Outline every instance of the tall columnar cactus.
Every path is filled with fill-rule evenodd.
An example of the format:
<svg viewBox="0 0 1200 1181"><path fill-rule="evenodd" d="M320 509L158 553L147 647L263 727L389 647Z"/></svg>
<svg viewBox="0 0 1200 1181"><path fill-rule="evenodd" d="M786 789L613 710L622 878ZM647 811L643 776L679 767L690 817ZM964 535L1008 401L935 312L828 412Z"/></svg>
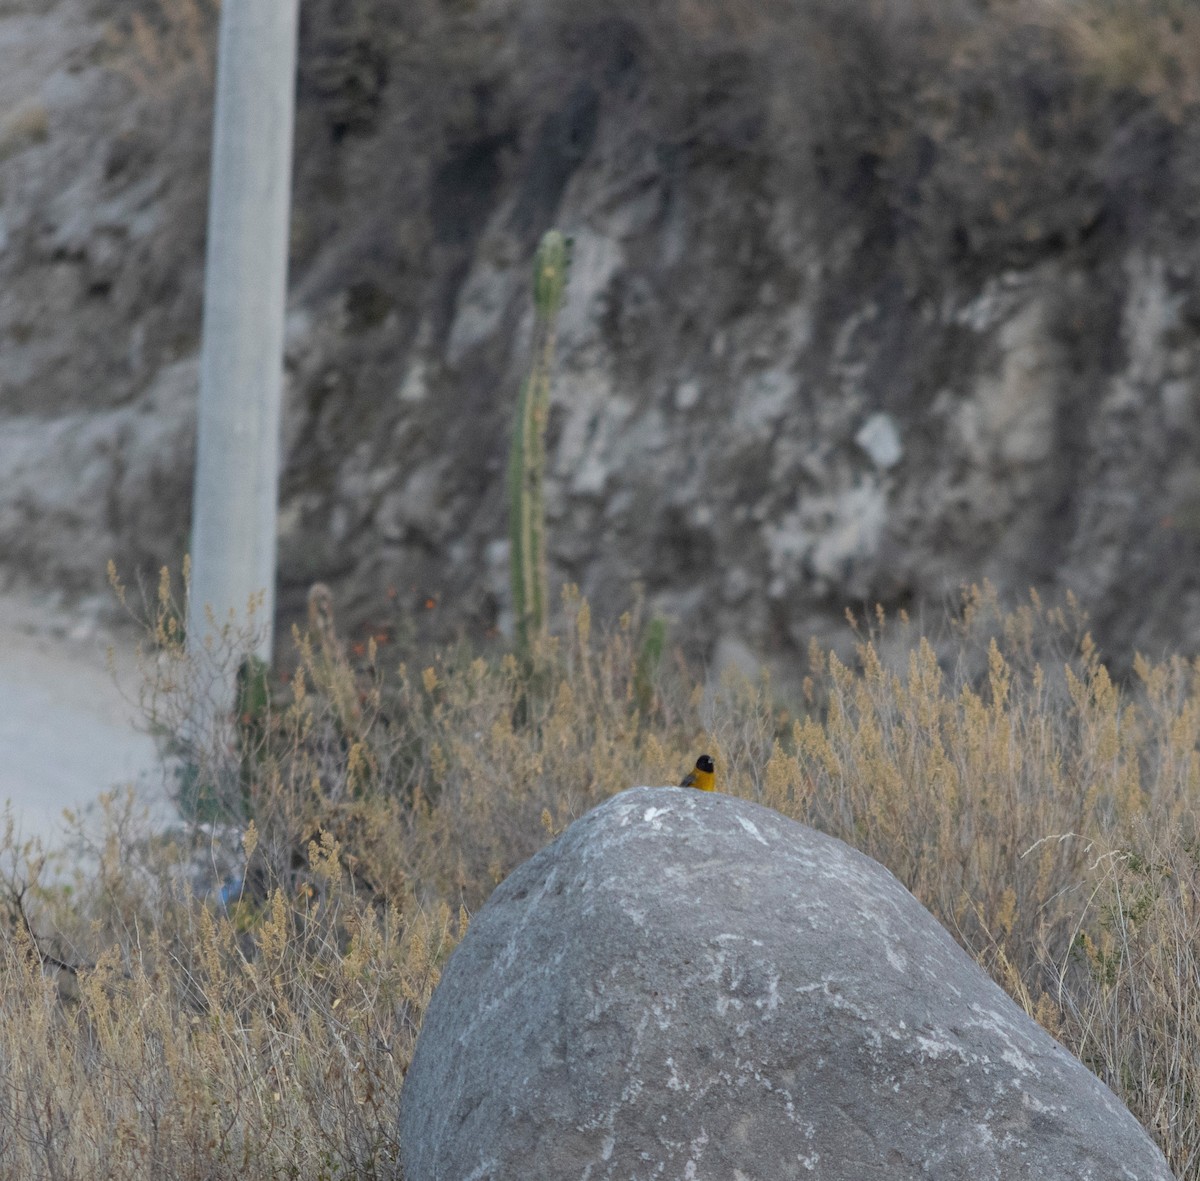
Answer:
<svg viewBox="0 0 1200 1181"><path fill-rule="evenodd" d="M527 655L535 638L543 634L546 626L547 583L545 537L544 482L546 461L545 436L558 316L565 294L570 259L570 239L553 229L543 236L535 258L534 279L535 326L530 370L521 387L511 446L508 487L512 594L519 649Z"/></svg>

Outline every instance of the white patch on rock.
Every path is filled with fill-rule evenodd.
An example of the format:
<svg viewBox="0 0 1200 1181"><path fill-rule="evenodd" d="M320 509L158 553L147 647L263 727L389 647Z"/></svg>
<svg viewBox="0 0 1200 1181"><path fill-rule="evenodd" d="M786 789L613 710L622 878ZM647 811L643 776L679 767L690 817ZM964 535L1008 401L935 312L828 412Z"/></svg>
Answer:
<svg viewBox="0 0 1200 1181"><path fill-rule="evenodd" d="M922 1055L931 1059L938 1059L945 1056L952 1055L965 1060L961 1046L954 1042L949 1040L918 1035L914 1040L919 1051Z"/></svg>
<svg viewBox="0 0 1200 1181"><path fill-rule="evenodd" d="M572 246L569 280L558 326L559 345L564 355L589 341L597 332L597 326L604 321L604 305L608 298L608 290L613 277L626 266L624 251L613 238L587 227L579 227L571 231Z"/></svg>
<svg viewBox="0 0 1200 1181"><path fill-rule="evenodd" d="M998 323L1010 314L1014 305L1014 299L1011 291L1006 291L1000 278L993 277L987 281L981 293L973 300L963 306L953 313L953 322L981 334L990 330Z"/></svg>
<svg viewBox="0 0 1200 1181"><path fill-rule="evenodd" d="M773 368L753 375L743 382L736 399L734 427L739 433L754 436L770 432L798 399L799 383L795 375L782 368Z"/></svg>
<svg viewBox="0 0 1200 1181"><path fill-rule="evenodd" d="M1001 1059L1023 1074L1035 1073L1036 1069L1027 1056L1014 1049L1007 1049L1001 1053Z"/></svg>
<svg viewBox="0 0 1200 1181"><path fill-rule="evenodd" d="M518 272L512 267L508 258L491 258L486 251L480 250L475 265L460 289L455 316L446 343L446 357L451 365L457 365L472 351L498 332L505 312L511 306ZM530 334L527 329L522 335L528 340ZM527 315L532 319L532 310Z"/></svg>
<svg viewBox="0 0 1200 1181"><path fill-rule="evenodd" d="M780 1002L779 986L780 978L778 974L773 974L768 979L768 987L765 997L759 997L755 1003L758 1008L771 1012L777 1008Z"/></svg>
<svg viewBox="0 0 1200 1181"><path fill-rule="evenodd" d="M855 442L869 457L876 466L883 471L889 470L899 463L903 454L899 431L894 419L888 414L880 412L871 415L855 435Z"/></svg>
<svg viewBox="0 0 1200 1181"><path fill-rule="evenodd" d="M1055 393L1062 365L1061 348L1054 342L1045 303L1032 294L998 330L997 346L1003 360L998 374L981 376L971 397L961 405L959 421L959 436L971 460L977 465L998 464L1013 467L1031 466L1045 461L1053 451L1056 401Z"/></svg>
<svg viewBox="0 0 1200 1181"><path fill-rule="evenodd" d="M415 404L423 401L428 397L427 366L423 359L419 358L412 363L407 371L397 392L398 401L409 404Z"/></svg>
<svg viewBox="0 0 1200 1181"><path fill-rule="evenodd" d="M760 833L756 826L750 820L743 816L738 816L738 822L743 829L762 845L767 846L768 842Z"/></svg>
<svg viewBox="0 0 1200 1181"><path fill-rule="evenodd" d="M616 393L607 374L599 370L565 373L552 389L553 406L565 413L558 442L550 461L554 472L576 496L593 497L603 494L613 468L618 462L627 425L634 412L634 405L629 399Z"/></svg>
<svg viewBox="0 0 1200 1181"><path fill-rule="evenodd" d="M1179 322L1180 310L1187 298L1185 292L1172 293L1167 286L1165 262L1162 258L1134 253L1126 261L1125 268L1129 283L1123 314L1122 331L1128 350L1128 364L1124 374L1128 380L1136 384L1155 385L1163 379L1167 354L1162 345Z"/></svg>
<svg viewBox="0 0 1200 1181"><path fill-rule="evenodd" d="M802 498L795 510L782 516L778 524L768 524L762 529L773 579L768 592L778 598L812 574L818 581L817 590L826 585L840 585L846 582L849 564L871 560L878 551L887 520L887 493L874 478L866 478L853 487Z"/></svg>
<svg viewBox="0 0 1200 1181"><path fill-rule="evenodd" d="M1052 1114L1066 1111L1066 1106L1062 1104L1050 1104L1043 1102L1031 1093L1023 1092L1021 1096L1022 1105L1038 1114Z"/></svg>
<svg viewBox="0 0 1200 1181"><path fill-rule="evenodd" d="M700 385L694 378L683 382L676 388L674 396L674 404L677 411L685 412L694 409L700 400Z"/></svg>

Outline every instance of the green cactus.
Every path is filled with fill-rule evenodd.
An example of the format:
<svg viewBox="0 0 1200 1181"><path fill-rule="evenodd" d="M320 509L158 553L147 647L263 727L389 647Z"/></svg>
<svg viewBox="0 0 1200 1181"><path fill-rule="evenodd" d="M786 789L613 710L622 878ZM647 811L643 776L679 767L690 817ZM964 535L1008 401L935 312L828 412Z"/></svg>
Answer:
<svg viewBox="0 0 1200 1181"><path fill-rule="evenodd" d="M519 650L528 657L536 638L544 634L546 626L547 583L545 538L544 483L546 462L545 437L558 316L564 300L570 259L571 241L560 232L552 229L543 236L535 258L534 277L535 325L531 368L520 390L511 447L508 478L510 547L512 596Z"/></svg>

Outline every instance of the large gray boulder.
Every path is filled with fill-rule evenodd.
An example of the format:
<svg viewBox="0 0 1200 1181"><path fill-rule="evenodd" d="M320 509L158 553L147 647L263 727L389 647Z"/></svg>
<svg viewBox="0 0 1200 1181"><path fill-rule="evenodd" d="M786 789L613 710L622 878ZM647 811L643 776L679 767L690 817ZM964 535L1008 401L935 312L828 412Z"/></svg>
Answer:
<svg viewBox="0 0 1200 1181"><path fill-rule="evenodd" d="M406 1181L709 1179L818 1177L825 1181L931 1178L1163 1181L1171 1176L1161 1153L1111 1091L1019 1009L884 867L842 843L747 801L673 788L635 788L597 807L509 877L475 918L433 997L403 1091L400 1125Z"/></svg>

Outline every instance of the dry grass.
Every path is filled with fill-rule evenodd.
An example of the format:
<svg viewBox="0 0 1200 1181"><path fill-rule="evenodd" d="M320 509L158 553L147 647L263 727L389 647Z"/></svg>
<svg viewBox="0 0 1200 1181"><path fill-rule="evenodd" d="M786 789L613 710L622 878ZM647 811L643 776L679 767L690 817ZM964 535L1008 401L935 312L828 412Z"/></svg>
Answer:
<svg viewBox="0 0 1200 1181"><path fill-rule="evenodd" d="M243 687L242 712L222 740L177 744L193 820L168 838L140 831L126 801L108 799L104 842L64 863L6 841L5 908L12 934L0 962L0 1088L13 1119L0 1122L0 1175L28 1178L395 1177L397 1095L439 967L494 883L586 809L629 784L674 782L703 746L715 751L725 791L761 801L849 840L890 866L1020 1002L1106 1079L1159 1139L1180 1177L1196 1177L1200 1131L1195 1114L1200 985L1200 872L1194 803L1200 783L1200 665L1138 663L1138 685L1114 686L1070 606L1054 611L1037 601L1005 614L987 589L971 594L938 652L905 622L871 621L852 667L814 651L806 704L795 714L779 707L766 684L733 680L707 693L677 661L648 669L644 640L655 633L630 616L597 638L585 602L569 598L571 627L539 653L533 668L452 650L412 671L369 646L358 663L348 656L326 602L297 642L295 671L265 699ZM152 611L147 708L176 736L193 689L167 580ZM242 879L222 906L214 891L228 871Z"/></svg>
<svg viewBox="0 0 1200 1181"><path fill-rule="evenodd" d="M787 753L777 748L760 788L765 801L846 840L881 860L947 925L1013 997L1100 1075L1154 1134L1180 1178L1195 1178L1200 1164L1200 1128L1195 1102L1200 1078L1200 960L1195 951L1200 930L1200 840L1196 820L1200 770L1200 663L1176 658L1159 665L1136 660L1137 684L1119 690L1096 653L1076 605L1049 610L1037 599L1007 615L987 587L969 592L959 621L956 667L948 674L926 638L913 637L906 668L892 670L881 661L876 636L862 640L855 669L816 652L812 658L826 702L821 716L797 721Z"/></svg>

